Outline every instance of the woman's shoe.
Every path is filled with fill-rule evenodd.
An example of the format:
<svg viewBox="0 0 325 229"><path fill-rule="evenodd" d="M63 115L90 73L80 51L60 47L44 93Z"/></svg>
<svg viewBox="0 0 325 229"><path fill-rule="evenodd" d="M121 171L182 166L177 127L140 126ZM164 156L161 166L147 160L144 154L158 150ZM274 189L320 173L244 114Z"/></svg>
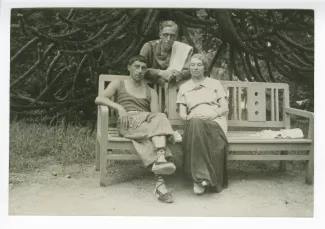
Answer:
<svg viewBox="0 0 325 229"><path fill-rule="evenodd" d="M202 186L202 184L194 182L193 190L196 195L200 195L204 194L205 190L205 188L206 187Z"/></svg>
<svg viewBox="0 0 325 229"><path fill-rule="evenodd" d="M169 175L173 174L176 170L176 167L174 163L170 162L155 162L152 167L152 172L153 172L158 175Z"/></svg>
<svg viewBox="0 0 325 229"><path fill-rule="evenodd" d="M209 181L205 180L203 180L201 184L203 187L208 187L209 185Z"/></svg>
<svg viewBox="0 0 325 229"><path fill-rule="evenodd" d="M164 184L164 180L160 177L159 177L156 182L157 184L159 181L159 185L155 188L154 193L154 194L158 199L160 201L166 203L173 203L173 198L171 194L171 193L168 192L163 194L160 190L159 192L159 187L163 185Z"/></svg>

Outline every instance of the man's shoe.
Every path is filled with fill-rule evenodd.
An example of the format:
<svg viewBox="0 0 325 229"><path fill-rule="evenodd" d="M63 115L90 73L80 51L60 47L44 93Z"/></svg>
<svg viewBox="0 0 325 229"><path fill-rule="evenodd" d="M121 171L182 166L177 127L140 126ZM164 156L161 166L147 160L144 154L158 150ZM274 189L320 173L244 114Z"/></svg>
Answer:
<svg viewBox="0 0 325 229"><path fill-rule="evenodd" d="M158 186L156 187L154 191L154 195L158 198L158 200L164 203L173 203L173 198L171 194L171 193L168 192L163 194L159 189L163 184L164 186L164 181L161 176L158 176L156 181L156 185L158 182Z"/></svg>
<svg viewBox="0 0 325 229"><path fill-rule="evenodd" d="M176 167L174 163L170 162L155 162L152 167L152 172L153 172L158 175L169 175L173 174L176 170Z"/></svg>

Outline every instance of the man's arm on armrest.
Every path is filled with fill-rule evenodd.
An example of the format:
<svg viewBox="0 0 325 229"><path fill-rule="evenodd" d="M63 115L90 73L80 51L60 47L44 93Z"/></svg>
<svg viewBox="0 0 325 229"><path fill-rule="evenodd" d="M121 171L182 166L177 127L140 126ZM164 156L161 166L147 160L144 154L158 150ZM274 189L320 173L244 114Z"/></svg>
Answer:
<svg viewBox="0 0 325 229"><path fill-rule="evenodd" d="M102 93L98 95L95 101L96 104L98 105L102 105L107 106L113 109L118 110L124 107L114 102L110 99L115 94L120 83L119 80L114 80L116 81L112 81L108 86Z"/></svg>

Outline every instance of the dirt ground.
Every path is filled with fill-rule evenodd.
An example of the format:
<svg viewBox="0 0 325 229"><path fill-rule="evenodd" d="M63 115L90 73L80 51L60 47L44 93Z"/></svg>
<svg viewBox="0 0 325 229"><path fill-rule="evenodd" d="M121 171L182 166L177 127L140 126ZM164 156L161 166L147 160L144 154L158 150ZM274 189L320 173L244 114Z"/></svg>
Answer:
<svg viewBox="0 0 325 229"><path fill-rule="evenodd" d="M266 217L313 217L313 187L304 183L304 173L302 169L293 170L283 173L277 172L276 166L266 168L260 167L251 169L253 165L249 164L245 167L234 164L229 165L229 187L218 194L206 194L202 196L194 196L191 185L183 180L180 171L166 179L167 186L172 193L175 201L173 204L165 204L158 201L153 194L153 176L138 163L132 162L127 163L114 163L110 166L109 175L110 185L106 187L99 187L99 172L95 171L94 165L74 165L64 166L52 163L32 172L24 173L10 173L9 184L9 215L25 215L92 216L181 216Z"/></svg>

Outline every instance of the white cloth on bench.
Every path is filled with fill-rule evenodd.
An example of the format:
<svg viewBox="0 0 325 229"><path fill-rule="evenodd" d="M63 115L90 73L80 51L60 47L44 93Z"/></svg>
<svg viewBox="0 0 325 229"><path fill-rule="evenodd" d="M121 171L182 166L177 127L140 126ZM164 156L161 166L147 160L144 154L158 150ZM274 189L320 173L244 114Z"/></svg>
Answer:
<svg viewBox="0 0 325 229"><path fill-rule="evenodd" d="M279 131L268 130L264 130L252 135L257 136L263 138L272 138L270 139L277 138L293 138L291 139L303 138L304 136L302 130L298 128L294 128L296 129L282 129Z"/></svg>

